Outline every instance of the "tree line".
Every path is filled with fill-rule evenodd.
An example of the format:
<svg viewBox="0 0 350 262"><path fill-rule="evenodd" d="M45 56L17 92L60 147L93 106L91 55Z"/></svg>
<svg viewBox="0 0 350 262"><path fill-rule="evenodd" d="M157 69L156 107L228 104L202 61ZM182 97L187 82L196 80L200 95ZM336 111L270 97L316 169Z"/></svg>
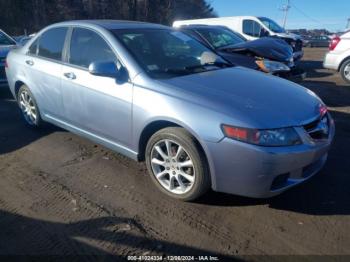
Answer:
<svg viewBox="0 0 350 262"><path fill-rule="evenodd" d="M0 28L12 35L21 35L25 32L29 34L37 31L50 24L61 21L81 19L108 19L131 20L145 21L170 25L175 19L186 19L210 17L215 17L215 12L212 6L205 0L0 0Z"/></svg>

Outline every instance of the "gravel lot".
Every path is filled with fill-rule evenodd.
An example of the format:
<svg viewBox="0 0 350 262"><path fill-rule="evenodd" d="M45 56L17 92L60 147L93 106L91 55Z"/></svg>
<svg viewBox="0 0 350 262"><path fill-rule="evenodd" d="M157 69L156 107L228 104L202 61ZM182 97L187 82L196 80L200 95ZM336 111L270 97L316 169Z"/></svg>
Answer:
<svg viewBox="0 0 350 262"><path fill-rule="evenodd" d="M350 254L350 86L346 87L339 76L322 68L322 58L327 49L306 49L303 65L308 70L308 77L302 84L316 92L328 105L336 122L336 138L325 168L316 176L306 183L279 196L268 200L257 200L211 192L195 203L185 203L173 200L159 193L148 176L144 164L135 162L63 130L53 127L38 131L29 129L24 125L14 100L5 92L1 93L0 108L0 254L64 255L75 254L153 255L162 254L172 255L207 254L218 255L222 258L232 255L275 255L298 254L304 255L319 254L323 255Z"/></svg>

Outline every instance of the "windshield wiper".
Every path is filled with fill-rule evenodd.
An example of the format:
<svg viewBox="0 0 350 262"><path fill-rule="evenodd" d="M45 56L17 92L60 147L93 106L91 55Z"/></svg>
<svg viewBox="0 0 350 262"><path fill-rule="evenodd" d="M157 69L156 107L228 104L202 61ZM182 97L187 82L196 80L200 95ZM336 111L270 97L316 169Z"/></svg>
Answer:
<svg viewBox="0 0 350 262"><path fill-rule="evenodd" d="M189 72L188 70L184 68L182 69L178 69L164 68L166 69L149 70L149 72L155 74L153 73L160 74L158 73L164 74L181 75L188 74Z"/></svg>
<svg viewBox="0 0 350 262"><path fill-rule="evenodd" d="M221 68L233 67L234 65L227 62L210 62L208 63L198 65L188 66L181 68L169 68L153 70L149 70L150 73L155 74L164 74L177 75L179 76L188 74L192 74L197 69L202 69L201 72L208 71L208 68L206 67L213 66Z"/></svg>
<svg viewBox="0 0 350 262"><path fill-rule="evenodd" d="M190 70L201 69L207 69L208 66L213 66L221 68L232 67L233 65L227 62L221 62L213 61L215 62L210 62L198 65L190 66L185 67L186 70Z"/></svg>

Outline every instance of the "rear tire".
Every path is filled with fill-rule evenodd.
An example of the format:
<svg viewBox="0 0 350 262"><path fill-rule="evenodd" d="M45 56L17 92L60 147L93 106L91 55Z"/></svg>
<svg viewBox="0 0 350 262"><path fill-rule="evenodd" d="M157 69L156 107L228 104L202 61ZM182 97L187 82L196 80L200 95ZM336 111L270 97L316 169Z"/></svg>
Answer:
<svg viewBox="0 0 350 262"><path fill-rule="evenodd" d="M346 60L345 60L342 65L340 69L340 72L343 79L347 84L350 84L350 58Z"/></svg>
<svg viewBox="0 0 350 262"><path fill-rule="evenodd" d="M33 95L29 89L26 85L22 85L19 90L18 93L17 97L17 101L26 124L31 127L41 127L43 123L42 118L41 120L40 112L35 99Z"/></svg>
<svg viewBox="0 0 350 262"><path fill-rule="evenodd" d="M164 193L174 198L184 201L193 201L205 193L210 188L210 177L208 165L204 153L195 138L184 129L179 127L170 127L161 130L154 134L148 141L145 154L147 167L151 177L156 186Z"/></svg>

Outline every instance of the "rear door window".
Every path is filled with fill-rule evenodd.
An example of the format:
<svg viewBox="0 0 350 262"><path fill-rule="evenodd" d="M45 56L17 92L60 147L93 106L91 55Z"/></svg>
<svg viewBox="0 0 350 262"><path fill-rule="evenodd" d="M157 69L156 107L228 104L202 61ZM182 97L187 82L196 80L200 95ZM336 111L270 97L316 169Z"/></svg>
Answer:
<svg viewBox="0 0 350 262"><path fill-rule="evenodd" d="M253 20L247 20L247 19L243 21L243 33L254 37L259 37L262 28L260 24Z"/></svg>
<svg viewBox="0 0 350 262"><path fill-rule="evenodd" d="M62 54L66 36L67 30L67 28L62 27L60 28L56 28L50 29L42 34L39 39L38 56L50 59L61 61L62 57ZM34 48L33 46L33 50L34 52Z"/></svg>

